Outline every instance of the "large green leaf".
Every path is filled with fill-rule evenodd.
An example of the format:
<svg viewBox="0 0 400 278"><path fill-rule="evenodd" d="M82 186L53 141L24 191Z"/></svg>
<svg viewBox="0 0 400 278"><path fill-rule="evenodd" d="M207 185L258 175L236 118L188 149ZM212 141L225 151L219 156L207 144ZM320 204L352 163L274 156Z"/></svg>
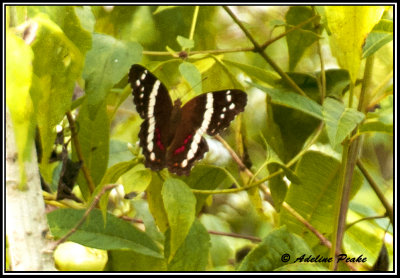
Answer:
<svg viewBox="0 0 400 278"><path fill-rule="evenodd" d="M170 237L170 253L168 259L167 257L169 263L174 256L176 252L183 242L188 234L193 222L195 218L196 199L195 197L187 185L183 181L176 179L170 178L165 181L161 192L171 234Z"/></svg>
<svg viewBox="0 0 400 278"><path fill-rule="evenodd" d="M156 258L163 258L158 247L146 234L127 222L116 217L111 214L107 214L107 222L104 222L100 210L93 210L89 215L85 222L69 238L69 240L89 247L106 250L130 250L148 256ZM68 233L82 218L85 212L84 210L68 209L58 209L48 214L48 221L51 233L58 239Z"/></svg>
<svg viewBox="0 0 400 278"><path fill-rule="evenodd" d="M169 271L204 271L207 265L210 245L210 237L207 231L201 223L197 220L192 224L188 233L183 242L175 253L175 254L169 262L167 267ZM171 248L172 230L168 230L166 234L165 255L166 258L170 257Z"/></svg>
<svg viewBox="0 0 400 278"><path fill-rule="evenodd" d="M339 182L340 162L334 158L318 152L311 151L306 153L298 163L296 169L296 173L301 181L301 185L292 183L289 189L286 198L286 202L303 217L315 228L329 239L329 237L332 232L334 217L333 205L340 196L337 192ZM289 213L285 209L280 212L280 223L287 225L289 231L293 232L303 237L311 247L320 243L317 237L308 230L303 224L299 222ZM357 192L363 181L361 173L356 169L353 177L353 181L351 189L351 197Z"/></svg>
<svg viewBox="0 0 400 278"><path fill-rule="evenodd" d="M91 28L86 24L81 23L86 23L88 19L93 18L92 14L88 8L68 6L28 6L28 16L32 17L37 14L42 13L48 15L50 19L58 25L63 31L66 37L84 54L90 49L92 44L91 39ZM79 17L77 13L84 13L86 17Z"/></svg>
<svg viewBox="0 0 400 278"><path fill-rule="evenodd" d="M41 174L46 181L51 181L51 167L48 167L48 160L52 151L56 135L55 126L60 123L66 113L70 108L76 80L81 74L83 63L83 54L80 50L66 35L60 27L48 18L45 14L39 13L33 20L34 24L37 24L37 28L36 36L32 44L34 55L33 65L34 75L31 93L35 107L42 148Z"/></svg>
<svg viewBox="0 0 400 278"><path fill-rule="evenodd" d="M110 36L99 34L94 34L92 49L87 53L83 75L86 82L86 91L89 110L89 115L92 120L94 119L99 108L105 101L107 94L111 88L127 74L131 65L140 61L142 53L142 48L137 42L128 42L120 41Z"/></svg>
<svg viewBox="0 0 400 278"><path fill-rule="evenodd" d="M109 143L109 130L110 128L106 108L104 104L98 108L97 114L92 121L89 115L90 113L86 100L80 110L76 122L79 127L78 138L85 165L90 173L95 186L99 185L106 171L108 163ZM78 175L78 183L85 199L88 199L89 195L89 190L87 182L82 172ZM77 161L77 156L75 147L73 144L73 158Z"/></svg>
<svg viewBox="0 0 400 278"><path fill-rule="evenodd" d="M329 37L331 47L333 55L336 57L341 68L348 70L352 81L354 84L358 76L361 63L362 51L362 47L369 32L370 33L374 26L380 19L384 11L384 6L325 6L325 13L329 29L331 34Z"/></svg>
<svg viewBox="0 0 400 278"><path fill-rule="evenodd" d="M239 266L237 270L242 271L273 271L289 263L293 263L296 259L304 254L313 255L313 253L304 240L296 235L289 233L285 227L273 231L267 235L260 244L256 247L247 255ZM282 262L282 255L287 254L291 257L288 262Z"/></svg>
<svg viewBox="0 0 400 278"><path fill-rule="evenodd" d="M350 135L357 125L365 118L364 114L352 108L345 108L343 104L336 100L331 98L327 98L324 102L323 107L323 112L325 125L329 139L333 148L338 144L342 143L345 138Z"/></svg>
<svg viewBox="0 0 400 278"><path fill-rule="evenodd" d="M165 232L168 227L168 220L166 211L164 207L163 199L161 193L163 186L163 181L159 174L155 172L152 172L152 180L146 190L147 200L149 205L149 209L154 218L157 225L161 232Z"/></svg>

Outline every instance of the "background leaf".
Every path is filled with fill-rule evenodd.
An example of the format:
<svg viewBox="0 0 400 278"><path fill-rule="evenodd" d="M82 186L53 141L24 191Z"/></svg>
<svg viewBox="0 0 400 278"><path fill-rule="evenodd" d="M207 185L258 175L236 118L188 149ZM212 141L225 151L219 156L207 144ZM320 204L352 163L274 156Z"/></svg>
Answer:
<svg viewBox="0 0 400 278"><path fill-rule="evenodd" d="M142 47L137 42L124 42L103 34L94 34L92 48L88 53L86 57L85 66L83 73L83 77L86 82L86 90L90 119L94 119L99 108L104 102L107 94L109 90L127 74L131 65L140 62L141 58Z"/></svg>

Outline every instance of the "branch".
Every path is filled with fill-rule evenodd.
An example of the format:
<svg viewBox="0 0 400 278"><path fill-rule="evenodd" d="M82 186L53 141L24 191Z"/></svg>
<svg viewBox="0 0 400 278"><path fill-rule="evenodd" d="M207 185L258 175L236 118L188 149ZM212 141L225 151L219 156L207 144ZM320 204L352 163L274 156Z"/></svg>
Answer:
<svg viewBox="0 0 400 278"><path fill-rule="evenodd" d="M225 10L231 17L234 21L242 30L250 41L251 41L254 46L254 51L260 54L263 58L290 86L298 93L303 96L308 98L308 97L305 93L287 74L268 56L267 56L262 48L253 37L236 16L227 6L222 6Z"/></svg>
<svg viewBox="0 0 400 278"><path fill-rule="evenodd" d="M369 174L367 170L363 164L359 159L357 162L358 169L359 168L366 179L378 197L385 208L386 212L389 217L390 221L393 226L393 206L388 202L383 193L380 189L378 185L373 179L371 175Z"/></svg>

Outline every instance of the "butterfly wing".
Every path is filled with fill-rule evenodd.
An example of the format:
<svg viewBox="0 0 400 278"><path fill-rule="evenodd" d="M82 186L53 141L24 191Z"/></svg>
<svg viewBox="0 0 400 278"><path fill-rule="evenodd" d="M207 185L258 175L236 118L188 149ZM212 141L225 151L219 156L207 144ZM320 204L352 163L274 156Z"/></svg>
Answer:
<svg viewBox="0 0 400 278"><path fill-rule="evenodd" d="M203 136L206 132L210 135L215 135L227 127L237 114L243 111L247 101L247 96L243 91L233 89L203 94L194 98L184 105L181 110L181 119L176 131L175 136L167 152L167 166L170 172L180 175L188 175L191 169L196 161L203 158L204 154L208 151L208 146Z"/></svg>
<svg viewBox="0 0 400 278"><path fill-rule="evenodd" d="M131 67L129 74L129 81L133 90L134 101L138 114L144 119L139 134L139 141L145 157L145 166L153 170L158 171L165 167L166 151L168 145L169 121L173 107L171 99L165 85L147 69L136 64Z"/></svg>

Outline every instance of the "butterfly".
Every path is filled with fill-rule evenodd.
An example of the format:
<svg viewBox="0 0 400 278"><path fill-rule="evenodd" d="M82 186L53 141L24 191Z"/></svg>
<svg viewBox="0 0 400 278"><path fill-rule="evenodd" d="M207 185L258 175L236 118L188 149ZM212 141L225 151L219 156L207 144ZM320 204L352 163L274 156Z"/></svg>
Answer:
<svg viewBox="0 0 400 278"><path fill-rule="evenodd" d="M129 72L129 81L133 90L134 102L138 113L144 120L140 128L139 141L145 160L145 166L155 171L159 171L166 167L170 172L179 175L189 175L195 162L203 158L209 148L203 134L214 136L229 126L230 122L241 112L243 112L247 102L247 96L245 92L235 89L224 90L205 93L195 97L182 106L179 98L173 103L166 87L159 79L143 66L134 63Z"/></svg>

